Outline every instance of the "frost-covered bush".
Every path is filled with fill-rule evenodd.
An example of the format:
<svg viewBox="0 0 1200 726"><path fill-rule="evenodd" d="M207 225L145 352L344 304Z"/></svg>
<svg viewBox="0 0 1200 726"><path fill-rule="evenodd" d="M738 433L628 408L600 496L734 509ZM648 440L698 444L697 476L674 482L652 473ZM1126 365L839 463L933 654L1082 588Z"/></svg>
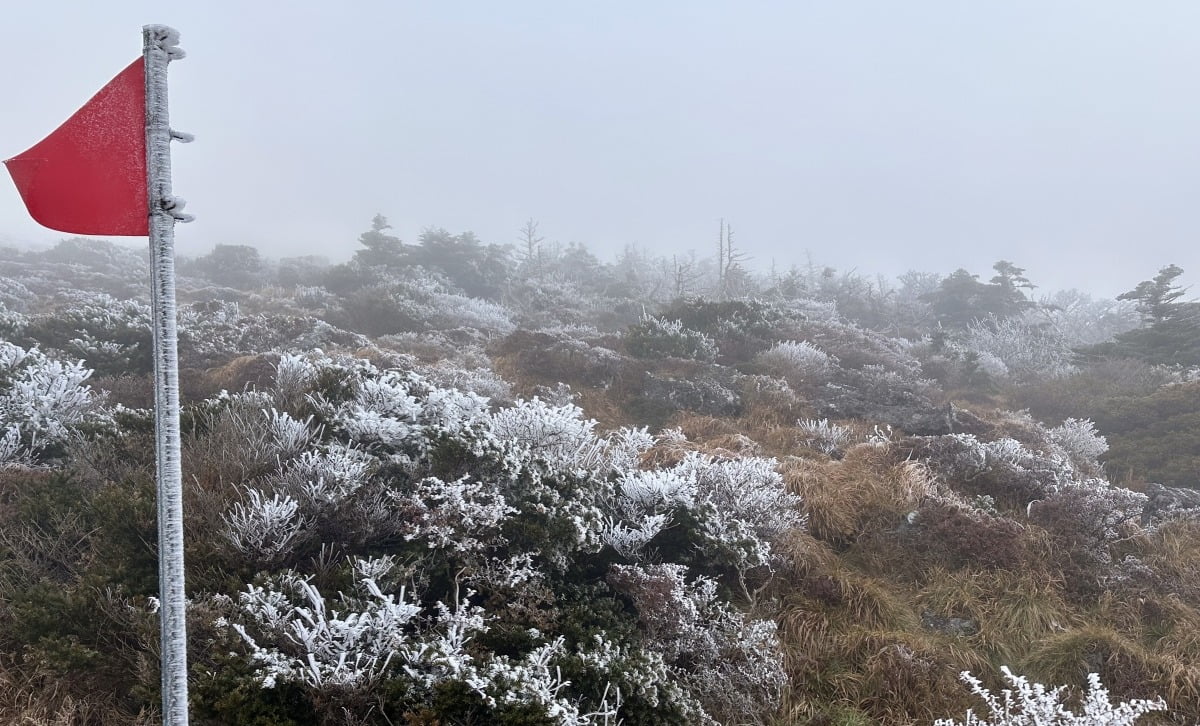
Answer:
<svg viewBox="0 0 1200 726"><path fill-rule="evenodd" d="M516 327L508 311L503 307L491 301L450 293L439 292L432 295L428 303L429 309L428 319L438 329L450 329L465 328L483 331L492 335L504 335L513 331Z"/></svg>
<svg viewBox="0 0 1200 726"><path fill-rule="evenodd" d="M1101 468L1098 458L1109 450L1106 438L1097 431L1094 423L1086 419L1069 418L1059 426L1047 430L1048 437L1064 451L1076 468L1085 473L1098 473Z"/></svg>
<svg viewBox="0 0 1200 726"><path fill-rule="evenodd" d="M369 335L385 335L433 330L472 329L491 336L508 334L516 327L508 311L497 303L464 295L445 279L420 267L413 266L390 274L388 280L362 288L342 298L340 310L332 311L331 322L351 330Z"/></svg>
<svg viewBox="0 0 1200 726"><path fill-rule="evenodd" d="M853 432L848 428L835 423L831 423L828 419L802 419L797 421L796 425L808 446L829 456L840 456L846 446L852 442L854 437Z"/></svg>
<svg viewBox="0 0 1200 726"><path fill-rule="evenodd" d="M685 457L673 470L684 476L695 478L696 498L693 507L701 522L701 530L713 555L724 552L739 569L770 565L772 559L772 542L786 533L803 525L804 520L798 509L801 499L787 491L774 459L755 457L713 460L703 456L692 454Z"/></svg>
<svg viewBox="0 0 1200 726"><path fill-rule="evenodd" d="M1141 322L1137 307L1131 300L1094 299L1086 293L1075 290L1058 291L1040 300L1040 313L1049 325L1061 335L1067 344L1074 348L1102 343L1113 339L1116 335L1137 328Z"/></svg>
<svg viewBox="0 0 1200 726"><path fill-rule="evenodd" d="M1006 317L971 322L959 344L961 353L974 353L981 367L993 377L1007 375L1019 379L1060 377L1071 373L1074 354L1068 341L1058 330L1045 324L1016 317ZM1000 362L1004 371L986 369L999 367L984 361Z"/></svg>
<svg viewBox="0 0 1200 726"><path fill-rule="evenodd" d="M1029 519L1044 528L1062 553L1058 558L1067 589L1074 596L1085 601L1098 595L1119 552L1117 544L1135 532L1148 500L1145 494L1114 486L1103 480L1096 479L1060 487L1043 499L1029 505Z"/></svg>
<svg viewBox="0 0 1200 726"><path fill-rule="evenodd" d="M38 455L59 450L75 427L82 423L93 406L91 387L85 383L92 373L81 361L66 362L50 358L37 349L27 349L0 340L0 420L4 427L4 437L9 443L6 449L12 448L13 430L19 438L21 450L30 455Z"/></svg>
<svg viewBox="0 0 1200 726"><path fill-rule="evenodd" d="M511 403L513 394L511 385L506 381L489 366L465 366L453 361L442 360L421 369L421 373L432 383L443 388L448 388L473 393L497 402Z"/></svg>
<svg viewBox="0 0 1200 726"><path fill-rule="evenodd" d="M1060 451L1039 452L1014 439L1005 437L986 442L971 434L956 434L927 438L925 450L930 468L942 476L952 488L968 495L988 495L1008 507L1021 508L1059 488L1079 481L1079 474L1065 453Z"/></svg>
<svg viewBox="0 0 1200 726"><path fill-rule="evenodd" d="M780 339L780 328L786 321L786 311L774 304L755 299L725 300L708 300L697 298L676 300L661 312L663 320L679 321L685 329L699 332L712 340L724 363L746 363ZM799 339L809 339L807 335L792 335L789 330L784 337Z"/></svg>
<svg viewBox="0 0 1200 726"><path fill-rule="evenodd" d="M723 564L743 574L753 568L769 566L773 562L772 542L787 532L803 526L805 520L799 511L800 499L786 490L775 460L757 457L717 459L691 451L676 465L668 469L626 472L619 477L602 536L603 541L629 559L636 559L657 534L672 525L674 519L682 517L695 524L694 543L714 564Z"/></svg>
<svg viewBox="0 0 1200 726"><path fill-rule="evenodd" d="M28 304L36 298L35 294L19 281L10 277L0 276L0 305L15 313L23 313L28 312Z"/></svg>
<svg viewBox="0 0 1200 726"><path fill-rule="evenodd" d="M653 443L653 439L645 429L621 429L602 437L594 432L596 421L584 418L581 409L573 404L554 406L535 398L529 401L519 400L512 406L502 409L491 417L491 427L493 434L503 440L523 448L533 457L543 460L555 470L564 471L596 470L601 472L627 470L636 467L639 458Z"/></svg>
<svg viewBox="0 0 1200 726"><path fill-rule="evenodd" d="M646 314L639 323L629 328L625 335L626 348L631 355L640 358L667 358L671 357L707 361L715 361L718 351L715 341L705 333L685 327L681 321Z"/></svg>
<svg viewBox="0 0 1200 726"><path fill-rule="evenodd" d="M743 722L773 710L786 683L773 623L740 614L719 594L714 578L735 575L763 582L777 560L775 541L803 524L798 498L788 493L772 459L715 459L694 452L665 467L643 469L642 460L656 440L644 429L624 428L604 433L574 405L524 399L492 412L486 398L433 385L410 371L378 368L363 359L281 355L275 390L225 397L214 406L260 432L242 432L259 459L275 461L249 474L244 497L218 514L227 549L267 570L240 594L215 595L210 604L223 613L217 627L235 635L258 688L299 688L322 710L393 698L397 714L419 708L453 723L464 708L490 721L523 714L541 724L610 724L627 717L662 723ZM647 597L654 581L678 591L676 615L660 615ZM621 596L638 602L638 614L619 604ZM651 550L656 566L642 564ZM663 619L676 621L668 635Z"/></svg>
<svg viewBox="0 0 1200 726"><path fill-rule="evenodd" d="M60 351L65 355L82 358L88 366L102 374L146 373L152 370L153 361L149 306L137 299L118 299L106 294L72 291L61 296L62 300L52 312L30 317L24 331L25 337L49 349Z"/></svg>
<svg viewBox="0 0 1200 726"><path fill-rule="evenodd" d="M633 600L651 647L697 698L700 707L691 714L691 723L744 723L757 721L777 707L788 679L780 661L772 655L779 647L774 622L750 619L728 608L717 596L717 584L705 577L689 579L685 567L671 564L616 566L609 577L610 583Z"/></svg>
<svg viewBox="0 0 1200 726"><path fill-rule="evenodd" d="M218 300L181 307L179 314L179 353L181 361L190 366L216 366L241 355L251 355L273 350L298 351L337 348L355 349L364 347L369 343L365 337L338 328L323 320L311 317L256 314L244 316L238 303Z"/></svg>
<svg viewBox="0 0 1200 726"><path fill-rule="evenodd" d="M225 536L235 549L255 562L269 562L278 558L291 550L308 523L299 512L299 504L289 496L276 494L269 499L255 489L248 489L246 502L236 502L225 518Z"/></svg>
<svg viewBox="0 0 1200 726"><path fill-rule="evenodd" d="M835 363L829 355L808 341L781 341L756 356L755 362L772 372L789 379L809 383L826 376Z"/></svg>
<svg viewBox="0 0 1200 726"><path fill-rule="evenodd" d="M13 340L23 335L28 322L28 318L18 311L8 308L0 298L0 339Z"/></svg>
<svg viewBox="0 0 1200 726"><path fill-rule="evenodd" d="M935 721L934 726L1133 726L1140 717L1146 714L1166 710L1166 703L1160 698L1155 700L1137 699L1116 704L1112 703L1107 689L1102 684L1097 673L1088 674L1088 690L1083 695L1080 712L1068 707L1066 686L1059 686L1051 688L1018 675L1003 665L1001 669L1010 687L994 695L966 670L961 675L962 679L985 704L989 713L984 719L969 711L964 720L942 719Z"/></svg>
<svg viewBox="0 0 1200 726"><path fill-rule="evenodd" d="M590 710L568 688L570 681L563 676L562 661L572 658L603 663L605 653L569 652L560 636L518 658L482 654L471 647L470 642L489 630L483 607L470 605L471 591L451 607L437 601L431 612L402 586L396 594L386 594L372 577L361 578L352 592L342 592L334 604L306 579L288 571L268 588L251 586L238 595L238 605L245 622L228 622L251 649L251 657L260 667L261 687L270 689L283 684L302 684L317 691L363 691L388 679L403 678L413 690L426 697L452 683L470 691L482 705L498 713L525 708L551 723L574 726L609 723L616 717L622 700L619 689L606 689ZM358 560L359 570L388 571L389 562Z"/></svg>

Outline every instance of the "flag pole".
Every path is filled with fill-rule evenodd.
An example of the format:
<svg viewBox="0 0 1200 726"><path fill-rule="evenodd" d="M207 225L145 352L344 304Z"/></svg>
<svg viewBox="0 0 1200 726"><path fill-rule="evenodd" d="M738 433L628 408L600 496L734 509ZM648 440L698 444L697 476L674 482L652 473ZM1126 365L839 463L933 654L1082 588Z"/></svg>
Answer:
<svg viewBox="0 0 1200 726"><path fill-rule="evenodd" d="M188 718L187 652L183 538L182 485L178 377L176 300L173 250L175 221L190 221L190 217L181 213L183 202L172 195L170 140L191 140L188 136L170 131L167 88L167 72L169 61L183 57L178 32L161 24L143 26L146 109L145 118L149 245L151 258L151 292L154 351L156 455L160 597L162 707L164 726L187 726Z"/></svg>

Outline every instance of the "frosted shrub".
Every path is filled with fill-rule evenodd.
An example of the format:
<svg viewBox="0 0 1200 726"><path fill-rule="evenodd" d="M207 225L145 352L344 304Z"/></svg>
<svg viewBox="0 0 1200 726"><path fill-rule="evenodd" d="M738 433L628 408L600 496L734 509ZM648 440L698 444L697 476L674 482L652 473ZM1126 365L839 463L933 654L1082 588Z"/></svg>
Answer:
<svg viewBox="0 0 1200 726"><path fill-rule="evenodd" d="M26 457L21 442L20 429L14 425L8 425L0 437L0 468L9 465L22 463Z"/></svg>
<svg viewBox="0 0 1200 726"><path fill-rule="evenodd" d="M330 307L337 301L336 297L323 287L319 286L311 286L297 285L293 291L293 298L296 304L302 307L315 310L321 310Z"/></svg>
<svg viewBox="0 0 1200 726"><path fill-rule="evenodd" d="M969 711L964 720L942 719L935 721L934 726L1133 726L1141 716L1153 712L1166 710L1166 704L1161 698L1154 700L1138 699L1113 705L1108 692L1102 685L1098 674L1092 672L1088 677L1088 689L1083 698L1081 712L1074 712L1065 706L1065 686L1050 688L1014 674L1006 667L1002 667L1004 678L1012 688L1003 690L999 696L992 694L981 682L965 670L960 677L986 705L989 712L988 718L981 718Z"/></svg>
<svg viewBox="0 0 1200 726"><path fill-rule="evenodd" d="M674 469L681 477L694 482L695 499L691 507L700 521L701 530L714 554L724 554L740 570L769 565L771 561L772 541L788 531L803 526L805 520L799 510L800 498L787 491L774 459L754 457L716 460L690 452Z"/></svg>
<svg viewBox="0 0 1200 726"><path fill-rule="evenodd" d="M702 332L686 328L681 321L645 315L639 323L629 329L626 335L626 347L631 354L639 358L666 358L670 357L710 361L715 360L718 350L715 340Z"/></svg>
<svg viewBox="0 0 1200 726"><path fill-rule="evenodd" d="M447 482L435 477L425 477L405 492L389 492L398 507L398 526L406 540L422 540L431 549L450 548L459 552L482 550L489 545L495 547L504 542L499 534L499 526L516 510L508 506L496 485L474 480L467 474L455 481Z"/></svg>
<svg viewBox="0 0 1200 726"><path fill-rule="evenodd" d="M308 523L299 511L299 504L289 496L276 494L270 499L256 489L248 489L247 501L235 503L229 512L222 516L225 526L225 538L238 551L258 562L269 562L287 554L294 546Z"/></svg>
<svg viewBox="0 0 1200 726"><path fill-rule="evenodd" d="M738 723L753 722L776 707L788 680L782 666L775 625L772 621L747 619L743 614L731 610L717 599L717 586L713 580L702 577L688 580L684 566L666 563L654 565L617 565L609 576L612 585L631 598L646 629L651 646L676 673L702 708L691 716L694 723Z"/></svg>
<svg viewBox="0 0 1200 726"><path fill-rule="evenodd" d="M639 516L623 521L610 517L605 520L600 537L603 543L611 547L624 558L631 560L640 560L642 549L672 521L669 514L658 513Z"/></svg>
<svg viewBox="0 0 1200 726"><path fill-rule="evenodd" d="M294 404L299 402L307 392L309 388L316 380L318 373L318 368L305 357L300 355L286 353L281 355L276 367L275 389L277 396L283 404ZM317 354L322 354L318 349Z"/></svg>
<svg viewBox="0 0 1200 726"><path fill-rule="evenodd" d="M756 356L756 362L782 375L794 375L806 380L820 377L828 373L833 365L831 357L808 341L782 341Z"/></svg>
<svg viewBox="0 0 1200 726"><path fill-rule="evenodd" d="M312 427L312 415L302 421L294 419L287 413L272 409L263 412L268 420L268 427L279 456L290 457L301 453L312 441L320 436L320 431Z"/></svg>
<svg viewBox="0 0 1200 726"><path fill-rule="evenodd" d="M744 722L776 706L784 680L773 624L735 613L715 586L716 577L755 575L757 586L776 564L774 540L804 523L797 497L788 493L772 458L714 459L693 452L662 468L643 469L656 439L640 427L603 432L574 404L552 405L536 398L491 412L484 397L435 385L413 373L320 354L282 357L277 365L278 391L225 397L209 404L217 415L235 411L239 437L274 461L241 478L255 481L244 501L230 507L222 517L227 549L273 569L233 599L213 597L244 644L258 686L291 683L323 715L359 710L383 698L399 712L428 710L443 718L469 707L483 721L544 715L547 722L572 726L611 724L640 714L686 723ZM606 568L578 565L605 547L627 564L687 557L693 568L665 561L647 580L678 593L673 636L647 641L633 613L604 614L618 620L613 629L575 641L621 588ZM303 538L312 532L324 537L320 554L312 558ZM683 448L682 433L672 431L663 438ZM199 426L206 436L223 436L221 428ZM642 622L658 621L648 602ZM321 591L341 587L336 599Z"/></svg>
<svg viewBox="0 0 1200 726"><path fill-rule="evenodd" d="M531 400L519 400L512 406L499 411L491 417L491 433L497 438L525 449L531 457L543 461L556 471L595 470L601 471L629 469L635 466L639 457L653 445L653 438L646 429L623 428L604 436L595 434L596 421L584 418L581 408L573 404L554 406L535 397Z"/></svg>
<svg viewBox="0 0 1200 726"><path fill-rule="evenodd" d="M38 297L25 285L10 277L0 276L0 303L10 311L17 313L23 313L28 312L28 304Z"/></svg>
<svg viewBox="0 0 1200 726"><path fill-rule="evenodd" d="M535 397L531 400L520 400L514 405L497 412L492 416L491 429L497 437L510 441L548 459L572 459L574 454L588 445L594 438L595 421L583 418L581 409L574 405L554 406Z"/></svg>
<svg viewBox="0 0 1200 726"><path fill-rule="evenodd" d="M29 321L27 317L19 312L10 309L5 306L1 297L0 300L0 339L8 338L12 339L22 334Z"/></svg>
<svg viewBox="0 0 1200 726"><path fill-rule="evenodd" d="M90 367L106 374L148 372L152 363L150 355L151 344L150 307L137 300L119 300L106 294L73 291L65 295L65 302L55 312L33 316L27 321L25 334L49 349L59 351L69 356L83 358Z"/></svg>
<svg viewBox="0 0 1200 726"><path fill-rule="evenodd" d="M488 398L502 401L511 400L513 394L510 384L488 367L462 367L442 360L422 371L431 383L440 387L449 388L472 393Z"/></svg>
<svg viewBox="0 0 1200 726"><path fill-rule="evenodd" d="M457 436L471 432L481 436L490 417L487 399L477 394L436 387L417 374L395 370L380 370L366 360L350 358L335 359L321 356L307 362L308 370L298 362L289 361L284 371L299 384L301 380L333 382L329 388L307 394L307 402L337 431L368 450L390 450L410 456L423 454L431 436L438 434Z"/></svg>
<svg viewBox="0 0 1200 726"><path fill-rule="evenodd" d="M1049 326L1012 317L1000 319L994 318L983 321L975 321L969 325L961 344L964 350L977 353L981 360L986 356L991 356L1000 361L1011 376L1021 379L1033 377L1043 378L1064 376L1072 370L1073 351L1063 335Z"/></svg>
<svg viewBox="0 0 1200 726"><path fill-rule="evenodd" d="M502 656L490 663L477 686L487 684L481 691L492 704L498 700L508 704L535 704L551 722L563 726L588 726L592 724L607 723L618 716L621 699L620 690L606 690L597 709L584 714L577 702L560 694L571 683L563 678L561 668L551 664L567 654L563 637L559 638L536 649L517 661Z"/></svg>
<svg viewBox="0 0 1200 726"><path fill-rule="evenodd" d="M407 632L410 622L421 613L421 608L408 600L403 587L397 595L384 595L372 579L360 580L365 597L341 594L339 608L330 607L323 595L307 581L293 574L286 574L282 579L283 588L250 586L238 596L240 621L230 624L250 647L252 659L262 667L261 684L269 689L281 682L300 682L319 690L331 687L364 688L374 683L388 672L393 660L416 660L421 656ZM443 656L452 657L459 653L453 652Z"/></svg>
<svg viewBox="0 0 1200 726"><path fill-rule="evenodd" d="M324 450L307 450L285 464L275 479L277 486L299 497L309 505L319 509L327 505L336 506L356 493L366 481L374 460L359 450L339 444L332 444Z"/></svg>
<svg viewBox="0 0 1200 726"><path fill-rule="evenodd" d="M1098 433L1093 422L1089 420L1071 418L1064 421L1062 425L1047 430L1048 437L1063 450L1078 469L1086 472L1099 471L1098 457L1107 452L1109 447L1106 438Z"/></svg>
<svg viewBox="0 0 1200 726"><path fill-rule="evenodd" d="M1112 485L1101 478L1061 486L1043 499L1032 504L1029 509L1030 518L1050 531L1070 546L1076 564L1089 562L1107 565L1112 561L1108 546L1123 538L1122 530L1126 523L1137 521L1141 516L1148 500L1147 495Z"/></svg>
<svg viewBox="0 0 1200 726"><path fill-rule="evenodd" d="M497 304L481 299L446 293L434 293L429 303L428 318L440 329L468 328L482 331L494 335L506 335L516 329L516 325L512 320L507 309Z"/></svg>
<svg viewBox="0 0 1200 726"><path fill-rule="evenodd" d="M65 362L49 358L36 349L27 350L0 340L0 420L6 424L6 432L14 427L19 431L23 445L32 453L65 442L72 427L82 423L93 404L91 388L84 382L93 374L81 361Z"/></svg>
<svg viewBox="0 0 1200 726"><path fill-rule="evenodd" d="M797 421L797 426L806 439L807 445L816 450L829 456L836 456L841 454L844 448L852 442L854 433L848 428L831 422L827 419L802 419Z"/></svg>
<svg viewBox="0 0 1200 726"><path fill-rule="evenodd" d="M992 379L1001 380L1007 378L1010 374L1010 370L1004 360L991 351L985 350L967 350L968 354L973 357L971 361L977 371Z"/></svg>
<svg viewBox="0 0 1200 726"><path fill-rule="evenodd" d="M275 586L250 586L238 596L236 620L220 619L218 625L230 625L250 648L252 658L260 667L260 684L267 689L282 683L298 683L328 695L348 691L368 693L384 679L400 679L417 692L429 692L440 683L459 682L481 697L489 707L531 703L553 723L565 726L589 726L615 719L622 700L619 691L608 687L600 698L599 707L586 712L579 699L564 691L571 685L557 662L569 656L561 637L536 647L520 658L479 656L468 647L476 634L488 631L483 609L469 604L466 598L452 606L439 601L427 610L402 586L396 594L386 594L373 578L360 578L355 593L340 593L337 603L331 603L307 580L287 572Z"/></svg>
<svg viewBox="0 0 1200 726"><path fill-rule="evenodd" d="M1119 334L1137 328L1141 321L1135 304L1130 300L1093 299L1087 294L1074 289L1057 292L1040 300L1040 313L1072 348L1106 342Z"/></svg>

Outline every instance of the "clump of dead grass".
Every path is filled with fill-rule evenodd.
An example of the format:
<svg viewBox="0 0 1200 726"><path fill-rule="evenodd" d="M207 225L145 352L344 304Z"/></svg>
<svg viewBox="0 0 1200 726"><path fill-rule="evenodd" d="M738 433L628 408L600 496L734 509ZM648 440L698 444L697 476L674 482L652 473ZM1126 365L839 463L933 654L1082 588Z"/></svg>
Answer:
<svg viewBox="0 0 1200 726"><path fill-rule="evenodd" d="M894 528L904 521L908 513L916 510L922 500L936 492L936 484L922 465L912 462L896 462L885 447L865 444L850 448L842 459L825 461L788 457L781 464L780 471L789 490L803 498L808 515L810 532L818 539L841 546L849 545L865 533Z"/></svg>
<svg viewBox="0 0 1200 726"><path fill-rule="evenodd" d="M1123 699L1164 697L1174 717L1194 722L1200 717L1200 669L1193 660L1181 658L1175 653L1143 646L1110 627L1090 624L1054 635L1042 641L1021 665L1021 670L1038 681L1056 683L1083 683L1088 673L1098 673L1115 698Z"/></svg>

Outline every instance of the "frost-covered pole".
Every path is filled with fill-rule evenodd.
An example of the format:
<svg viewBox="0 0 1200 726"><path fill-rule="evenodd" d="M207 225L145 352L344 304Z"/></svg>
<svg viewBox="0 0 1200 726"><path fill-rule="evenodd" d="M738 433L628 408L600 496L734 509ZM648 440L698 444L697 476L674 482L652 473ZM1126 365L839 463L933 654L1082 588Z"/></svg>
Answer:
<svg viewBox="0 0 1200 726"><path fill-rule="evenodd" d="M185 55L178 47L179 32L165 26L151 25L143 27L146 104L146 151L155 377L156 465L160 589L161 669L163 721L165 726L185 726L188 722L186 611L183 540L182 485L178 384L177 329L173 250L175 222L191 220L180 212L184 203L172 195L170 140L190 140L186 135L173 133L169 126L167 80L168 63Z"/></svg>

